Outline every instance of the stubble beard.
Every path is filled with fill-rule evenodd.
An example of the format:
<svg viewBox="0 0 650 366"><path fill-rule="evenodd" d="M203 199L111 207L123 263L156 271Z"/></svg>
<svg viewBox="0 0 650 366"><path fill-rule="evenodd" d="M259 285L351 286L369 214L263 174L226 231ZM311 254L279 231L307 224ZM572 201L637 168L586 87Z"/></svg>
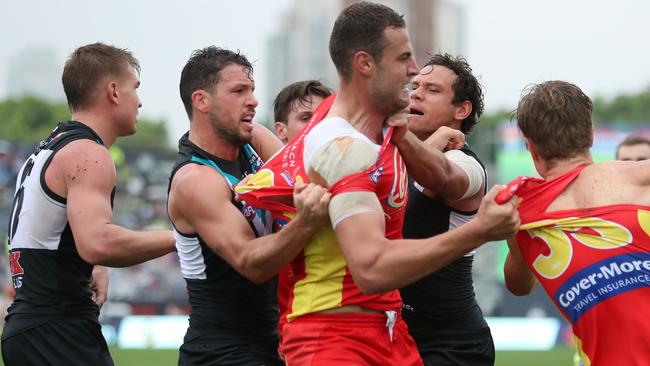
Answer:
<svg viewBox="0 0 650 366"><path fill-rule="evenodd" d="M212 114L210 116L210 122L213 130L216 135L221 139L226 141L234 146L240 147L247 144L251 143L251 137L243 137L237 127L230 128L226 128L222 127L216 115Z"/></svg>
<svg viewBox="0 0 650 366"><path fill-rule="evenodd" d="M381 81L382 80L384 75L383 71L380 71L377 76L377 80L381 80L375 83L371 91L371 96L377 110L381 111L386 117L390 116L409 106L409 102L408 98L404 101L399 97L402 91L401 88L397 91L392 87L388 87L387 85L383 85Z"/></svg>
<svg viewBox="0 0 650 366"><path fill-rule="evenodd" d="M408 101L403 101L399 98L399 94L396 94L387 90L382 90L378 88L372 92L372 98L374 102L376 108L380 111L387 117L392 115L404 109L409 105Z"/></svg>

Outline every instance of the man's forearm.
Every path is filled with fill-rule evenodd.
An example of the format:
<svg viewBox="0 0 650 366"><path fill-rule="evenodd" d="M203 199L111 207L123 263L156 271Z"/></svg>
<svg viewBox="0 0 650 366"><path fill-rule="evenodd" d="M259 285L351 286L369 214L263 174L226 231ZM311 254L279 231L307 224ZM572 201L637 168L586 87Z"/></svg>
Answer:
<svg viewBox="0 0 650 366"><path fill-rule="evenodd" d="M102 265L110 267L125 267L139 264L164 255L175 250L175 239L170 231L135 231L123 228L113 224L107 224L101 236L104 239L98 244L94 244L95 248L91 252L91 259L83 258L89 263Z"/></svg>
<svg viewBox="0 0 650 366"><path fill-rule="evenodd" d="M299 253L320 227L306 225L298 216L285 225L279 232L258 238L254 240L250 243L252 248L242 266L241 271L249 280L259 283L266 281L275 275Z"/></svg>
<svg viewBox="0 0 650 366"><path fill-rule="evenodd" d="M452 172L452 168L451 164L442 152L421 142L413 133L407 132L403 138L396 144L405 162L409 176L411 177L421 185L426 188L436 191L440 188L440 185L447 185Z"/></svg>
<svg viewBox="0 0 650 366"><path fill-rule="evenodd" d="M355 282L363 292L369 294L383 292L403 287L412 283L427 275L436 271L464 255L484 243L488 238L482 234L486 230L471 222L458 228L433 237L422 239L400 239L396 240L382 239L354 228L349 220L337 226L337 231L356 231L348 236L346 260ZM338 228L343 224L348 227Z"/></svg>

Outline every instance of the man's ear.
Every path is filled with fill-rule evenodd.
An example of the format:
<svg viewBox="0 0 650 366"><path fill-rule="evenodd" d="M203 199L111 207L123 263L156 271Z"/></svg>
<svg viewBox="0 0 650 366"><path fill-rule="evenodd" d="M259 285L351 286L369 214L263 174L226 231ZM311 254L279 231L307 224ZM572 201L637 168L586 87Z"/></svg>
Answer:
<svg viewBox="0 0 650 366"><path fill-rule="evenodd" d="M357 51L353 57L353 68L358 72L364 76L369 77L374 72L375 64L373 57L365 51Z"/></svg>
<svg viewBox="0 0 650 366"><path fill-rule="evenodd" d="M203 90L197 90L192 93L191 98L193 109L194 109L202 113L207 113L209 109L210 102L208 98L207 92Z"/></svg>
<svg viewBox="0 0 650 366"><path fill-rule="evenodd" d="M275 132L278 137L283 143L287 143L287 124L277 121L274 123L275 131Z"/></svg>
<svg viewBox="0 0 650 366"><path fill-rule="evenodd" d="M464 120L471 114L472 110L472 103L468 100L462 102L459 106L456 106L454 115L454 119L459 121L463 121Z"/></svg>
<svg viewBox="0 0 650 366"><path fill-rule="evenodd" d="M119 104L119 95L117 83L114 81L110 81L106 86L105 92L109 102L116 105Z"/></svg>

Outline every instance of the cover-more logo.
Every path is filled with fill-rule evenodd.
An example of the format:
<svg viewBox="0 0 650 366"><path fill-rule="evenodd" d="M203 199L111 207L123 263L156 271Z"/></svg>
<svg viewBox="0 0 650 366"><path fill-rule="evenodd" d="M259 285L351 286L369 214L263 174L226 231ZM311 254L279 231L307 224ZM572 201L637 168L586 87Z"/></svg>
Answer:
<svg viewBox="0 0 650 366"><path fill-rule="evenodd" d="M553 297L573 324L588 310L603 301L629 291L650 286L650 253L628 253L606 258L577 272L569 278L558 288Z"/></svg>

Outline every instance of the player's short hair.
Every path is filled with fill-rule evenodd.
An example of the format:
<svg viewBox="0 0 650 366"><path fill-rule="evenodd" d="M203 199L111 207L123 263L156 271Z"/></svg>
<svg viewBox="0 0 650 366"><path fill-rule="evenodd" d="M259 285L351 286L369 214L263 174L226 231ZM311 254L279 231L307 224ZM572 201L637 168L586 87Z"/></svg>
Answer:
<svg viewBox="0 0 650 366"><path fill-rule="evenodd" d="M541 157L546 160L570 158L590 148L593 142L592 102L588 96L584 94L580 88L573 84L563 81L546 81L526 88L516 110L517 125L524 135L533 145Z"/></svg>
<svg viewBox="0 0 650 366"><path fill-rule="evenodd" d="M70 110L73 111L89 107L94 101L97 94L93 92L99 81L108 76L112 76L117 77L125 75L128 71L127 66L132 66L139 74L140 66L138 61L128 50L97 42L77 48L68 58L63 69L62 82L64 90Z"/></svg>
<svg viewBox="0 0 650 366"><path fill-rule="evenodd" d="M342 11L335 22L331 35L329 45L330 55L338 73L344 81L349 81L352 74L351 63L354 54L359 51L364 51L371 55L378 63L381 59L382 53L388 45L383 32L389 28L405 28L405 22L403 17L387 6L368 2L359 2L349 6Z"/></svg>
<svg viewBox="0 0 650 366"><path fill-rule="evenodd" d="M431 56L424 66L441 66L446 67L454 72L457 76L452 88L454 95L452 103L459 105L465 101L469 101L472 106L472 111L461 123L460 129L464 134L468 134L478 122L484 108L483 93L481 85L475 76L473 75L472 70L465 58L459 56L455 57L446 53L444 54L438 54Z"/></svg>
<svg viewBox="0 0 650 366"><path fill-rule="evenodd" d="M311 96L317 96L324 99L332 94L332 90L325 86L324 84L317 80L306 80L292 83L281 90L277 95L273 103L274 115L275 121L285 123L287 122L289 113L296 107L296 103L303 105L309 102L307 98Z"/></svg>
<svg viewBox="0 0 650 366"><path fill-rule="evenodd" d="M220 71L230 64L236 64L244 67L247 72L250 79L252 80L253 74L253 69L252 65L244 55L230 50L214 46L211 46L193 51L190 58L187 62L182 71L179 87L181 99L189 118L192 118L192 94L197 90L211 90L220 80Z"/></svg>
<svg viewBox="0 0 650 366"><path fill-rule="evenodd" d="M621 147L626 146L631 146L645 144L650 146L650 139L647 138L643 136L632 134L633 135L629 135L617 145L616 152L616 159L619 159L619 152Z"/></svg>

